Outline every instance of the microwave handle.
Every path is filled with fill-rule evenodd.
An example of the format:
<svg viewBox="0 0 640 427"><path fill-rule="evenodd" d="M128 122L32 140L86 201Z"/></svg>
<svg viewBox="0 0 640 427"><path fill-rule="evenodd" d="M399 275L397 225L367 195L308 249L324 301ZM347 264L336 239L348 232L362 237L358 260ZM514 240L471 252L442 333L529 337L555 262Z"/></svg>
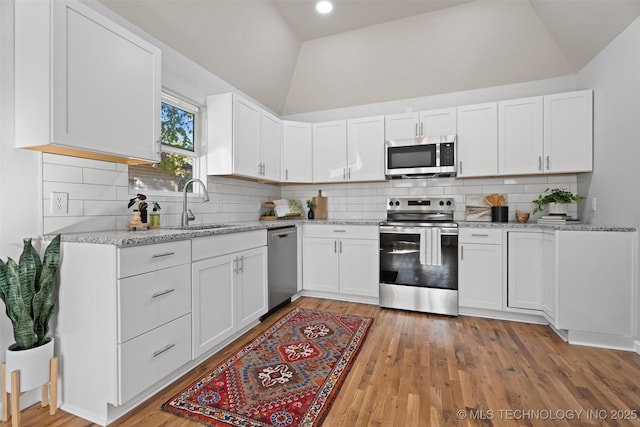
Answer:
<svg viewBox="0 0 640 427"><path fill-rule="evenodd" d="M419 136L418 131L418 124L416 121L415 126L415 135L416 137Z"/></svg>

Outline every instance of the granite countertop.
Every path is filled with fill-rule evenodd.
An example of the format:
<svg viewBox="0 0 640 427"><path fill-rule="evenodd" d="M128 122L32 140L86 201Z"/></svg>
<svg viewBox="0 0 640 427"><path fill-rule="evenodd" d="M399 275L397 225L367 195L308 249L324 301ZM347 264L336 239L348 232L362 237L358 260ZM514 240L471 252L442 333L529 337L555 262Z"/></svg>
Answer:
<svg viewBox="0 0 640 427"><path fill-rule="evenodd" d="M236 223L220 223L218 228L206 228L209 224L192 224L189 229L183 229L178 226L140 231L132 231L120 230L70 233L62 233L62 242L102 244L114 245L123 247L167 242L247 231L278 228L303 224L348 225L378 225L380 220L317 220L293 219L291 220L259 221ZM53 235L47 235L45 239L53 238Z"/></svg>
<svg viewBox="0 0 640 427"><path fill-rule="evenodd" d="M619 232L633 232L637 229L633 227L607 226L601 226L585 224L566 224L562 225L544 224L538 224L535 222L526 223L512 222L485 222L463 221L459 221L458 224L460 228L487 228L510 229L547 229L567 231L596 231Z"/></svg>

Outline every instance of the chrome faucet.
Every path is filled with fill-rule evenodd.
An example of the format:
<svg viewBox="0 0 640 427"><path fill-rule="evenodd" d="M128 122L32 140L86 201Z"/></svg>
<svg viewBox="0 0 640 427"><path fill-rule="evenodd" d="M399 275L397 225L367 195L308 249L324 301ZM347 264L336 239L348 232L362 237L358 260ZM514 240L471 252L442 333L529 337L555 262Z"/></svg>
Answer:
<svg viewBox="0 0 640 427"><path fill-rule="evenodd" d="M187 191L189 184L194 182L198 182L204 190L203 198L204 202L210 201L205 184L200 180L196 178L192 178L185 183L183 191L183 210L182 215L181 226L185 227L189 225L189 221L195 220L195 216L191 210L187 208Z"/></svg>

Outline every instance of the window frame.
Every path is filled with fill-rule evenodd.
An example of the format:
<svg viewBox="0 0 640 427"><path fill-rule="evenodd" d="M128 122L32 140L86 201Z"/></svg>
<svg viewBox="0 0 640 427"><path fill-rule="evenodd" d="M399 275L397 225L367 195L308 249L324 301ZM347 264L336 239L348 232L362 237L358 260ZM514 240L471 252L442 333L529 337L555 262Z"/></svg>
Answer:
<svg viewBox="0 0 640 427"><path fill-rule="evenodd" d="M194 150L192 151L162 144L159 140L159 148L160 156L163 152L187 156L193 159L192 178L198 178L206 182L207 177L206 172L206 163L203 161L201 153L206 153L205 142L202 138L204 131L203 127L205 123L204 107L183 97L163 88L161 94L161 102L175 107L188 112L194 114L193 145ZM147 196L166 197L182 197L183 190L176 191L158 190L142 190L140 191L132 189L128 186L129 196L134 197L137 193L142 192ZM191 186L193 192L187 193L188 198L197 197L202 197L202 188L199 186Z"/></svg>

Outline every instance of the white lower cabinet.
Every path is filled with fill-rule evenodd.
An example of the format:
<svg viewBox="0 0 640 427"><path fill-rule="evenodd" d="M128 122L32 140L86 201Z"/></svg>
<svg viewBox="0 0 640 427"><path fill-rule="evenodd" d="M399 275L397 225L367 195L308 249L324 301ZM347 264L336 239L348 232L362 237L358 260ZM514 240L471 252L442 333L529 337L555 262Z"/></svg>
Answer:
<svg viewBox="0 0 640 427"><path fill-rule="evenodd" d="M541 310L543 305L543 286L544 280L543 257L543 233L538 231L527 232L521 231L516 232L508 231L508 266L507 281L508 307L513 308Z"/></svg>
<svg viewBox="0 0 640 427"><path fill-rule="evenodd" d="M257 321L259 317L267 312L267 264L266 231L261 230L242 233L238 233L194 239L194 260L192 267L193 359L197 358L223 342L245 327Z"/></svg>
<svg viewBox="0 0 640 427"><path fill-rule="evenodd" d="M378 298L379 278L379 238L377 226L354 226L324 225L306 224L304 228L303 247L303 290L345 295Z"/></svg>
<svg viewBox="0 0 640 427"><path fill-rule="evenodd" d="M557 297L556 292L556 276L557 270L555 253L556 251L556 235L555 231L545 231L543 234L543 285L542 308L544 315L551 324L555 326L556 301Z"/></svg>
<svg viewBox="0 0 640 427"><path fill-rule="evenodd" d="M502 310L503 302L502 298L503 292L503 255L502 230L478 228L460 228L459 233L459 307L496 310Z"/></svg>

